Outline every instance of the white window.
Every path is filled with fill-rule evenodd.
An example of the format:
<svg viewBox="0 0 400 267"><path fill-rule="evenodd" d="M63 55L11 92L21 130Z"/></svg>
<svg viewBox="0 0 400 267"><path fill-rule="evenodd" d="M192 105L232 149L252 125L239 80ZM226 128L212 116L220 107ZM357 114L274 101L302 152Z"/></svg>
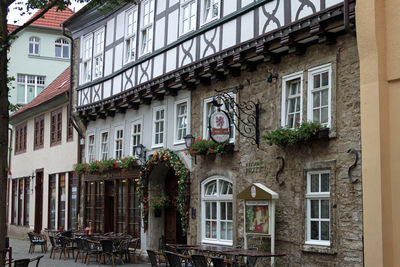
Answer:
<svg viewBox="0 0 400 267"><path fill-rule="evenodd" d="M82 81L85 82L91 81L92 77L91 64L92 66L92 52L93 38L92 34L91 34L83 38L83 52L82 71Z"/></svg>
<svg viewBox="0 0 400 267"><path fill-rule="evenodd" d="M331 65L329 64L323 66L317 67L309 70L308 81L308 115L307 117L308 121L318 122L330 128L331 120Z"/></svg>
<svg viewBox="0 0 400 267"><path fill-rule="evenodd" d="M32 55L39 55L39 47L40 39L36 37L30 37L29 40L29 54Z"/></svg>
<svg viewBox="0 0 400 267"><path fill-rule="evenodd" d="M154 0L146 0L142 2L142 11L141 32L141 40L140 51L141 55L147 54L148 53L152 51L153 28L154 14Z"/></svg>
<svg viewBox="0 0 400 267"><path fill-rule="evenodd" d="M182 143L185 141L184 138L187 135L188 131L188 124L189 126L188 119L188 102L186 99L175 103L175 143Z"/></svg>
<svg viewBox="0 0 400 267"><path fill-rule="evenodd" d="M88 162L90 163L94 161L95 159L95 136L93 135L89 135L88 142Z"/></svg>
<svg viewBox="0 0 400 267"><path fill-rule="evenodd" d="M196 0L181 0L180 19L180 34L184 34L189 32L196 29L196 13L197 7Z"/></svg>
<svg viewBox="0 0 400 267"><path fill-rule="evenodd" d="M131 155L136 157L139 155L137 155L135 150L134 147L137 146L142 143L142 123L141 121L137 121L132 124L131 144Z"/></svg>
<svg viewBox="0 0 400 267"><path fill-rule="evenodd" d="M109 148L108 144L109 140L108 132L103 132L101 133L100 148L100 159L103 160L107 160L108 158L108 154Z"/></svg>
<svg viewBox="0 0 400 267"><path fill-rule="evenodd" d="M125 62L129 62L135 59L136 53L136 41L137 19L137 9L136 7L126 12L125 19Z"/></svg>
<svg viewBox="0 0 400 267"><path fill-rule="evenodd" d="M220 0L202 0L202 23L204 24L209 22L215 19L219 18L220 10Z"/></svg>
<svg viewBox="0 0 400 267"><path fill-rule="evenodd" d="M154 107L153 114L153 147L159 147L163 146L164 142L165 124L165 110L163 106L155 108Z"/></svg>
<svg viewBox="0 0 400 267"><path fill-rule="evenodd" d="M104 46L104 28L102 28L94 33L94 72L93 74L94 78L98 78L103 76L103 62L104 54L103 56Z"/></svg>
<svg viewBox="0 0 400 267"><path fill-rule="evenodd" d="M43 76L27 75L22 74L18 74L17 77L17 103L20 104L24 104L28 103L34 99L36 97L44 90L45 86L45 77Z"/></svg>
<svg viewBox="0 0 400 267"><path fill-rule="evenodd" d="M233 197L232 183L227 179L220 177L212 177L205 180L201 185L202 195L202 215L201 219L202 227L202 242L226 245L232 245L233 241L233 210L232 195Z"/></svg>
<svg viewBox="0 0 400 267"><path fill-rule="evenodd" d="M114 143L114 157L115 159L119 159L122 158L123 152L123 128L121 127L122 128L118 128L115 130Z"/></svg>
<svg viewBox="0 0 400 267"><path fill-rule="evenodd" d="M55 57L60 58L69 58L69 43L67 40L60 38L55 41Z"/></svg>
<svg viewBox="0 0 400 267"><path fill-rule="evenodd" d="M330 244L330 172L329 171L315 171L307 173L307 187L306 200L307 204L306 225L307 232L306 233L306 244L324 245L329 246Z"/></svg>
<svg viewBox="0 0 400 267"><path fill-rule="evenodd" d="M294 74L289 75L282 78L282 108L281 115L282 113L281 122L281 127L294 128L300 125L302 120L302 76L303 72L299 72Z"/></svg>
<svg viewBox="0 0 400 267"><path fill-rule="evenodd" d="M234 122L236 122L235 113L235 107L236 109L234 102L236 102L236 95L234 94L228 94L231 98L231 102L227 101L223 104L220 108L228 113L230 117L230 137L229 141L230 143L234 143L235 139L235 129ZM209 119L211 115L217 108L212 103L213 99L211 98L207 98L209 99L205 99L203 105L204 105L203 116L203 138L206 139L210 138L209 123Z"/></svg>

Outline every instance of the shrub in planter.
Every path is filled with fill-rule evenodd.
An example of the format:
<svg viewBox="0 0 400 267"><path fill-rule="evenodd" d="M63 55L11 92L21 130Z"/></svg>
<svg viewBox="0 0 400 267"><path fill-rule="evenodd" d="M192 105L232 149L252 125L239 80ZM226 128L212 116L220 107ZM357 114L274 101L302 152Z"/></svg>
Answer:
<svg viewBox="0 0 400 267"><path fill-rule="evenodd" d="M310 143L312 139L318 136L320 132L328 133L329 133L329 129L317 122L305 122L298 126L292 129L281 127L262 136L266 139L269 146L274 144L283 147L291 146L296 145L300 145L306 143Z"/></svg>

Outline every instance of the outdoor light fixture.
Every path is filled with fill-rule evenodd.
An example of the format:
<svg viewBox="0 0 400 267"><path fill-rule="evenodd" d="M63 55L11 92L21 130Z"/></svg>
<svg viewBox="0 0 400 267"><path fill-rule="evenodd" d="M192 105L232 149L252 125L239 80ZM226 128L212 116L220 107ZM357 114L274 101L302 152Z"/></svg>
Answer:
<svg viewBox="0 0 400 267"><path fill-rule="evenodd" d="M184 136L186 148L189 148L192 143L193 142L195 138L190 134L189 134L185 136Z"/></svg>
<svg viewBox="0 0 400 267"><path fill-rule="evenodd" d="M139 159L143 162L145 161L146 157L146 153L145 146L142 145L144 144L140 144L134 147L135 156L136 155L137 155Z"/></svg>
<svg viewBox="0 0 400 267"><path fill-rule="evenodd" d="M278 73L273 74L270 72L269 72L267 77L266 80L268 83L272 83L273 79L273 78L278 79L279 75L278 77Z"/></svg>

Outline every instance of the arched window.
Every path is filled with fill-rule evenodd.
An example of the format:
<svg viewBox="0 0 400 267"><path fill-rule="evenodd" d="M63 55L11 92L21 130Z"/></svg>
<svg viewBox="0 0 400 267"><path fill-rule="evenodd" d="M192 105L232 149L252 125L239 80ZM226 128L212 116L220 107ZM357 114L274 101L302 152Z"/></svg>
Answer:
<svg viewBox="0 0 400 267"><path fill-rule="evenodd" d="M69 43L67 40L60 38L55 41L55 57L60 58L69 58Z"/></svg>
<svg viewBox="0 0 400 267"><path fill-rule="evenodd" d="M228 245L233 245L233 209L232 196L233 186L231 181L223 177L214 176L205 180L201 185L202 197L202 215L201 219L202 227L202 243L210 243Z"/></svg>
<svg viewBox="0 0 400 267"><path fill-rule="evenodd" d="M40 39L36 37L30 37L29 40L29 54L32 55L39 55L39 45Z"/></svg>

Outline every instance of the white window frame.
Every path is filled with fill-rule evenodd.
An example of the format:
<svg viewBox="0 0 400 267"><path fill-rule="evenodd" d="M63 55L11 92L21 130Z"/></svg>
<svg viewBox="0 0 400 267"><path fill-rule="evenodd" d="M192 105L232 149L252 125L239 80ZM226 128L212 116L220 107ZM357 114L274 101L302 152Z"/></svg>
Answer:
<svg viewBox="0 0 400 267"><path fill-rule="evenodd" d="M186 128L186 134L187 136L190 132L190 102L188 98L186 98L175 102L174 109L175 110L174 115L175 120L174 121L174 145L178 145L186 143L183 135L181 140L178 140L178 106L184 103L186 103L187 108L186 113L186 119L187 123Z"/></svg>
<svg viewBox="0 0 400 267"><path fill-rule="evenodd" d="M124 148L124 137L125 133L124 132L124 127L122 126L118 126L120 127L115 127L114 133L113 146L113 155L114 159L119 159L123 157L124 153L123 154ZM120 157L117 157L117 153L119 150L117 152L117 141L120 141L118 140L122 140L121 150ZM117 135L118 131L121 131L122 129L122 138L118 138L117 140Z"/></svg>
<svg viewBox="0 0 400 267"><path fill-rule="evenodd" d="M96 147L95 145L96 141L95 139L95 135L94 133L90 133L89 135L88 133L87 144L87 162L90 163L96 160L96 155L95 151ZM91 137L93 137L93 143L91 143Z"/></svg>
<svg viewBox="0 0 400 267"><path fill-rule="evenodd" d="M138 158L138 155L135 154L134 146L136 146L140 144L143 144L143 121L142 119L138 119L138 120L133 121L131 125L130 147L131 147L130 155L133 157ZM140 123L140 132L135 132L134 130L136 125L139 125ZM137 136L139 137L139 142L136 144L134 144L134 137Z"/></svg>
<svg viewBox="0 0 400 267"><path fill-rule="evenodd" d="M97 79L103 76L104 58L105 33L105 28L103 27L94 32L93 45L93 55L92 80Z"/></svg>
<svg viewBox="0 0 400 267"><path fill-rule="evenodd" d="M220 18L221 10L221 0L201 0L201 10L200 14L201 18L200 17L201 25L202 26ZM205 19L205 14L206 2L209 1L210 1L210 9L212 9L212 4L218 3L218 15L214 17L208 18L210 19ZM212 13L212 10L211 11Z"/></svg>
<svg viewBox="0 0 400 267"><path fill-rule="evenodd" d="M154 29L155 5L155 0L146 0L141 3L141 18L140 22L141 27L140 28L140 56L142 56L152 52L153 46L154 33ZM145 8L146 4L149 4L149 21L145 23ZM147 43L146 48L144 51L143 47L145 41Z"/></svg>
<svg viewBox="0 0 400 267"><path fill-rule="evenodd" d="M303 117L303 71L302 71L287 75L283 77L282 78L282 93L281 114L281 126L283 127L287 127L287 110L288 106L287 105L288 101L287 96L287 85L291 82L295 80L300 79L300 120L297 125L300 125L302 121Z"/></svg>
<svg viewBox="0 0 400 267"><path fill-rule="evenodd" d="M92 79L92 67L93 47L93 33L90 33L82 38L82 52L81 79L82 83L90 82ZM85 45L88 44L88 47Z"/></svg>
<svg viewBox="0 0 400 267"><path fill-rule="evenodd" d="M180 0L180 11L179 28L179 32L180 36L184 35L196 29L197 21L197 0ZM185 32L184 25L184 20L188 20L190 26L188 30L186 31ZM189 5L189 18L185 18L184 10L188 7ZM192 14L191 9L192 4L193 6L194 4L194 14ZM194 17L194 25L192 25L191 20L192 17Z"/></svg>
<svg viewBox="0 0 400 267"><path fill-rule="evenodd" d="M56 51L55 52L55 56L56 58L60 58L69 59L70 57L70 45L69 41L68 41L63 38L58 38L55 42L55 49L58 45L60 48L60 56L57 56ZM64 48L67 47L68 51L68 53L67 57L64 57Z"/></svg>
<svg viewBox="0 0 400 267"><path fill-rule="evenodd" d="M209 135L208 123L209 119L206 115L207 113L207 104L212 102L213 100L213 98L208 98L203 100L203 139L206 139L211 138ZM232 137L229 139L229 143L233 143L235 142L236 134L236 129L234 125L233 126L233 121L230 122L231 125L230 126L232 130ZM230 93L229 92L229 96L233 98L236 103L237 103L237 98L236 94ZM225 105L221 105L221 110L225 110L226 111ZM234 121L236 124L237 122L237 120L235 116ZM236 110L236 105L235 108Z"/></svg>
<svg viewBox="0 0 400 267"><path fill-rule="evenodd" d="M234 219L233 221L234 216L233 195L233 182L229 179L225 177L219 176L213 176L208 178L201 183L201 242L204 243L232 246L234 237ZM224 240L220 239L220 235L221 231L220 226L221 219L220 218L220 202L232 202L232 240ZM212 202L217 202L217 239L207 238L205 237L206 225L206 207L205 203L209 201ZM222 180L231 183L232 187L232 194L220 195L220 191L219 188L220 184L219 180ZM216 180L217 190L217 195L213 196L205 196L205 186L210 182Z"/></svg>
<svg viewBox="0 0 400 267"><path fill-rule="evenodd" d="M17 74L17 103L20 104L26 104L28 101L28 86L34 86L34 90L35 90L33 99L37 97L40 93L38 95L38 87L42 87L43 88L41 92L43 92L46 87L45 80L46 77L44 76L29 75L23 74ZM24 101L22 102L18 101L18 85L23 85L24 87ZM34 82L29 82L28 76L29 77L34 77ZM21 76L22 77L24 77L24 82L22 82Z"/></svg>
<svg viewBox="0 0 400 267"><path fill-rule="evenodd" d="M313 88L314 82L313 76L317 74L320 74L324 72L328 72L328 123L324 124L322 124L329 128L331 127L331 119L332 115L331 113L332 105L331 101L332 83L332 67L330 63L324 65L312 68L308 70L308 90L307 101L308 103L307 108L308 106L307 113L307 120L311 122L313 121L313 93L318 91L325 90L323 89L315 89Z"/></svg>
<svg viewBox="0 0 400 267"><path fill-rule="evenodd" d="M138 10L137 6L136 6L126 11L125 16L125 25L124 30L125 28L124 39L125 39L124 44L124 62L127 63L131 62L135 60L137 54L136 47L137 34L138 16ZM128 16L132 15L132 32L129 31ZM132 52L133 50L134 55L130 54L128 57L128 53Z"/></svg>
<svg viewBox="0 0 400 267"><path fill-rule="evenodd" d="M35 36L33 36L29 38L28 53L30 55L39 56L40 54L40 38ZM31 53L30 49L30 45L32 45L33 50ZM37 46L37 53L35 53L35 49Z"/></svg>
<svg viewBox="0 0 400 267"><path fill-rule="evenodd" d="M311 171L307 173L306 203L306 239L305 244L313 245L326 246L330 246L331 242L331 236L332 228L331 230L332 225L330 221L332 217L331 210L331 179L332 179L330 170L322 170L318 171ZM311 200L329 200L329 219L323 219L322 218L312 220L316 221L329 221L329 241L323 240L319 240L311 239ZM311 192L311 174L319 174L319 192ZM329 174L329 192L321 192L321 174ZM319 216L321 217L321 205L319 205ZM321 235L321 229L319 229L319 235Z"/></svg>
<svg viewBox="0 0 400 267"><path fill-rule="evenodd" d="M166 110L165 106L164 106L153 107L152 131L152 148L156 148L163 147L165 143L166 133ZM163 129L162 133L163 133L162 143L156 144L155 141L156 132L155 131L156 127L156 123L163 121ZM156 112L163 110L164 110L164 118L161 120L156 121ZM159 133L161 133L160 131Z"/></svg>
<svg viewBox="0 0 400 267"><path fill-rule="evenodd" d="M110 138L110 134L108 130L104 130L100 132L99 149L99 159L102 160L109 159L109 150ZM107 142L105 143L103 143L103 134L104 134L107 133ZM103 144L106 144L106 151L103 150ZM105 153L107 157L105 159L104 157Z"/></svg>

